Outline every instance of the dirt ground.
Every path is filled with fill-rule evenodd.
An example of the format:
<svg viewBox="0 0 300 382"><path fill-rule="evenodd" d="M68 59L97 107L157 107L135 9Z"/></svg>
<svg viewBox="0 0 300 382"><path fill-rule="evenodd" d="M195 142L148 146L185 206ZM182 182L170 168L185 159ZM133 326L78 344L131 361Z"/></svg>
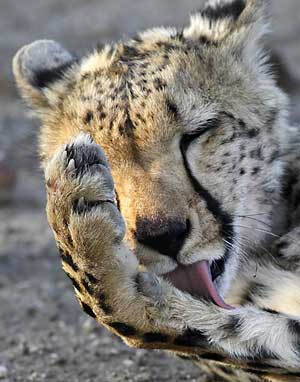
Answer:
<svg viewBox="0 0 300 382"><path fill-rule="evenodd" d="M192 365L157 351L131 350L117 338L95 323L81 311L75 299L71 285L62 272L55 245L44 214L45 203L43 181L36 154L38 122L30 119L23 104L18 98L13 83L10 66L13 54L24 44L39 38L51 38L61 41L69 48L81 54L93 48L96 42L122 38L146 27L163 24L181 25L186 22L189 12L198 8L203 1L197 0L49 0L45 1L27 0L0 0L0 173L6 171L7 176L0 184L0 382L28 381L67 382L123 382L202 381L198 369ZM286 63L289 76L283 78L288 91L292 97L291 117L293 121L300 122L300 0L272 0L272 7L274 32L270 45Z"/></svg>

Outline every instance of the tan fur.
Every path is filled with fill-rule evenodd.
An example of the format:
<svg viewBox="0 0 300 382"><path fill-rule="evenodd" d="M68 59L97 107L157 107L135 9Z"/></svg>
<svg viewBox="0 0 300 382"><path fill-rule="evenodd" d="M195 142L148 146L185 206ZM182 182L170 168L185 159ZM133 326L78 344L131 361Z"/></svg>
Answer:
<svg viewBox="0 0 300 382"><path fill-rule="evenodd" d="M285 375L278 380L298 380L299 358L292 339L291 325L297 326L287 314L299 314L297 275L285 267L292 255L279 266L266 252L271 251L274 238L287 232L285 209L291 207L283 198L284 179L293 157L291 141L296 133L286 123L287 98L275 85L260 40L268 28L264 0L249 0L239 15L234 13L241 3L235 0L233 8L226 8L231 1L210 1L203 13L198 13L191 18L191 24L183 30L157 28L141 33L139 39L104 47L79 61L73 60L68 52L55 42L38 42L25 47L16 55L13 66L16 80L22 94L31 104L41 120L40 150L47 186L47 215L62 255L64 270L73 280L77 297L84 308L110 330L121 336L129 346L166 349L185 356L204 357L217 361L209 370L226 381L225 371L218 366L220 362L247 370L228 373L231 381L257 381L277 375ZM179 263L186 265L205 260L212 262L225 256L226 250L232 251L224 273L217 281L218 291L233 304L244 304L252 296L252 303L229 312L179 290L159 275L173 271ZM164 255L137 241L138 221L157 222L163 234L166 222L190 223L191 229L176 259ZM39 89L33 80L45 66L47 49L57 55L57 60L50 60L51 71L58 61L69 66L55 78ZM232 229L233 241L225 239L222 225L206 194L210 195L233 220L227 229ZM215 126L191 142L183 160L182 139L200 128L205 129L212 122ZM260 295L251 296L251 286L256 282L268 289L268 297ZM224 328L236 320L241 323L241 333L227 333ZM204 186L205 192L197 192L186 165L196 180ZM286 281L286 289L275 288L274 278ZM186 335L191 342L200 336L203 343L186 343ZM284 313L275 317L264 308ZM255 368L250 361L264 356ZM114 205L117 197L122 215Z"/></svg>

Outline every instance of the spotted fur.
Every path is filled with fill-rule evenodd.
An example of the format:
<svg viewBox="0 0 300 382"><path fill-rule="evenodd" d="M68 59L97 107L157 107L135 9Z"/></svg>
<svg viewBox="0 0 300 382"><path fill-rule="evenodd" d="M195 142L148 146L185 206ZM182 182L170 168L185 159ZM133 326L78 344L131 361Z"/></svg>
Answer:
<svg viewBox="0 0 300 382"><path fill-rule="evenodd" d="M300 381L299 218L299 131L287 123L287 99L273 79L261 39L268 29L267 0L210 0L203 9L192 15L190 25L180 30L173 28L156 28L142 32L132 40L105 46L78 60L55 41L42 40L23 47L14 57L13 70L21 93L41 119L40 152L46 180L48 219L60 250L63 267L73 284L76 295L84 311L134 347L165 349L201 365L202 371L225 381ZM177 289L163 275L173 271L178 264L189 265L202 260L210 260L218 291L235 309L223 309L206 300Z"/></svg>

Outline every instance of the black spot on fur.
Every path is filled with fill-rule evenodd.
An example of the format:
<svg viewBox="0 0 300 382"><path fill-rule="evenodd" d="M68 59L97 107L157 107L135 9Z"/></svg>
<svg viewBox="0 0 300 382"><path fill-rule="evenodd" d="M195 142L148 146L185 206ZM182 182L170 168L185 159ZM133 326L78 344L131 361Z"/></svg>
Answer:
<svg viewBox="0 0 300 382"><path fill-rule="evenodd" d="M87 111L85 115L83 120L84 124L89 124L92 120L94 116L92 111Z"/></svg>
<svg viewBox="0 0 300 382"><path fill-rule="evenodd" d="M178 117L178 113L179 114L177 105L173 102L169 100L166 101L166 106L169 113L170 113L176 118Z"/></svg>
<svg viewBox="0 0 300 382"><path fill-rule="evenodd" d="M228 322L223 325L222 325L220 329L224 331L226 333L225 336L227 337L236 336L240 334L243 323L242 317L234 316L233 315L228 317Z"/></svg>
<svg viewBox="0 0 300 382"><path fill-rule="evenodd" d="M216 45L216 42L211 40L206 36L200 36L198 40L200 44L205 45Z"/></svg>
<svg viewBox="0 0 300 382"><path fill-rule="evenodd" d="M68 277L71 281L74 287L80 292L81 292L81 288L80 286L74 278L67 272L65 272Z"/></svg>
<svg viewBox="0 0 300 382"><path fill-rule="evenodd" d="M242 0L234 0L233 2L227 3L222 3L218 4L214 7L210 6L208 6L201 12L203 16L208 18L211 20L217 20L223 18L228 18L226 17L232 18L236 21L240 15L243 11L245 7L245 2Z"/></svg>
<svg viewBox="0 0 300 382"><path fill-rule="evenodd" d="M99 115L100 120L101 119L105 119L107 115L106 114L106 113L102 111Z"/></svg>
<svg viewBox="0 0 300 382"><path fill-rule="evenodd" d="M295 346L298 353L300 354L300 324L298 321L291 319L288 322L288 327L290 332L293 339L294 345Z"/></svg>
<svg viewBox="0 0 300 382"><path fill-rule="evenodd" d="M87 280L83 279L82 282L82 284L87 292L88 292L89 295L93 295L94 291L94 289L92 285L90 284L89 283Z"/></svg>
<svg viewBox="0 0 300 382"><path fill-rule="evenodd" d="M281 241L276 244L276 248L279 253L279 256L280 254L281 256L280 251L284 250L288 248L290 244L288 241L283 240Z"/></svg>
<svg viewBox="0 0 300 382"><path fill-rule="evenodd" d="M125 45L124 48L123 58L127 57L126 58L128 59L129 58L136 58L140 53L138 49L132 46L129 46Z"/></svg>
<svg viewBox="0 0 300 382"><path fill-rule="evenodd" d="M299 181L299 177L297 172L295 171L289 171L286 175L286 180L287 178L286 184L284 184L283 194L285 199L288 200L289 200Z"/></svg>
<svg viewBox="0 0 300 382"><path fill-rule="evenodd" d="M214 353L204 353L200 355L200 358L217 362L222 362L226 360L228 360L223 355Z"/></svg>
<svg viewBox="0 0 300 382"><path fill-rule="evenodd" d="M93 311L90 306L85 303L81 301L80 300L82 307L83 311L87 314L93 318L96 318L96 316L94 312Z"/></svg>
<svg viewBox="0 0 300 382"><path fill-rule="evenodd" d="M246 127L246 123L241 119L240 120L239 118L238 123L240 127L241 128L245 128Z"/></svg>
<svg viewBox="0 0 300 382"><path fill-rule="evenodd" d="M102 310L104 314L110 316L108 315L112 315L113 311L111 307L107 304L106 305L105 301L99 301L99 306L101 310Z"/></svg>
<svg viewBox="0 0 300 382"><path fill-rule="evenodd" d="M253 366L254 364L258 365L256 364L260 362L264 363L268 361L269 360L278 360L279 358L277 355L270 350L263 347L260 347L260 349L256 351L258 352L252 356L251 357L251 362L250 362L247 364Z"/></svg>
<svg viewBox="0 0 300 382"><path fill-rule="evenodd" d="M245 174L245 172L244 168L241 168L240 170L240 174L241 176Z"/></svg>
<svg viewBox="0 0 300 382"><path fill-rule="evenodd" d="M176 35L171 38L178 39L180 41L184 41L184 37L183 30L178 30L180 31L177 31Z"/></svg>
<svg viewBox="0 0 300 382"><path fill-rule="evenodd" d="M155 89L158 90L164 90L162 89L166 88L167 84L159 78L155 78L153 84Z"/></svg>
<svg viewBox="0 0 300 382"><path fill-rule="evenodd" d="M33 86L37 87L42 89L51 85L57 81L62 79L64 76L67 70L74 64L76 60L73 60L50 70L44 69L45 70L36 71L33 78L31 82Z"/></svg>
<svg viewBox="0 0 300 382"><path fill-rule="evenodd" d="M76 272L78 271L78 267L73 260L70 254L67 253L60 248L59 249L62 261L70 266L74 272Z"/></svg>
<svg viewBox="0 0 300 382"><path fill-rule="evenodd" d="M261 147L259 147L255 149L250 151L250 158L255 159L262 160L262 152Z"/></svg>
<svg viewBox="0 0 300 382"><path fill-rule="evenodd" d="M167 342L169 338L168 335L162 333L148 332L143 335L143 341L147 342L148 343L160 342L163 343Z"/></svg>
<svg viewBox="0 0 300 382"><path fill-rule="evenodd" d="M205 347L209 346L209 342L207 338L201 331L193 329L187 329L183 334L177 337L174 341L174 345L181 346L190 347L197 346L201 347Z"/></svg>
<svg viewBox="0 0 300 382"><path fill-rule="evenodd" d="M104 293L99 293L98 292L97 297L98 304L101 310L107 315L111 315L113 312L112 308L106 303L106 297Z"/></svg>
<svg viewBox="0 0 300 382"><path fill-rule="evenodd" d="M251 172L251 175L255 175L259 173L261 169L259 168L261 167L254 167Z"/></svg>
<svg viewBox="0 0 300 382"><path fill-rule="evenodd" d="M113 322L108 324L111 327L115 330L121 335L126 337L130 337L136 335L137 333L136 329L133 327L120 322Z"/></svg>
<svg viewBox="0 0 300 382"><path fill-rule="evenodd" d="M259 131L255 129L250 129L247 131L247 135L249 138L253 138L256 137L259 133Z"/></svg>
<svg viewBox="0 0 300 382"><path fill-rule="evenodd" d="M95 284L98 283L98 280L91 274L87 272L85 272L85 275L88 280L91 284Z"/></svg>
<svg viewBox="0 0 300 382"><path fill-rule="evenodd" d="M293 205L296 209L300 204L300 193L299 191L294 195L293 200Z"/></svg>

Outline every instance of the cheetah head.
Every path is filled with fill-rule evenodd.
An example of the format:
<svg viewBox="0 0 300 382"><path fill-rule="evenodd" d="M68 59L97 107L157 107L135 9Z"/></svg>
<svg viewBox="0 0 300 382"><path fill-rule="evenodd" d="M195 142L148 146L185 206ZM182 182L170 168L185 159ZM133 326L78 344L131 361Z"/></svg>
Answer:
<svg viewBox="0 0 300 382"><path fill-rule="evenodd" d="M77 59L56 42L45 40L36 42L21 49L14 59L14 73L22 95L29 101L42 121L43 127L40 138L40 153L45 163L58 146L82 131L90 134L106 153L115 182L117 202L127 225L126 239L139 258L142 266L169 279L177 287L196 296L209 298L222 307L227 307L224 299L237 272L241 259L251 255L252 251L267 244L276 221L277 205L280 198L280 180L282 172L281 152L286 134L285 123L286 98L276 85L269 68L267 55L263 47L262 38L268 28L264 0L211 0L202 10L191 16L190 25L180 30L173 28L156 28L142 32L134 39L102 47L82 59Z"/></svg>

